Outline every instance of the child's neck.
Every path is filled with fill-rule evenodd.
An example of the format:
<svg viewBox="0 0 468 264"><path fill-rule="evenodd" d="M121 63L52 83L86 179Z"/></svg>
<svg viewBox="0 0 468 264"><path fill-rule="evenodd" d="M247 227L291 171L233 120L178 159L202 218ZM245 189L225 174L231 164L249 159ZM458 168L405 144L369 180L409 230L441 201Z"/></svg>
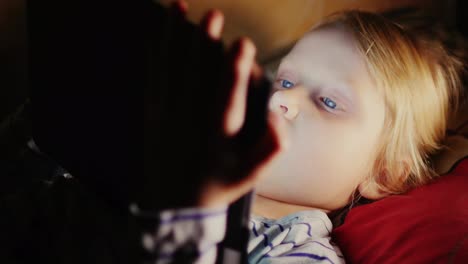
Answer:
<svg viewBox="0 0 468 264"><path fill-rule="evenodd" d="M252 210L253 214L261 216L266 218L273 219L278 219L285 216L296 212L310 210L320 210L326 213L330 213L322 209L311 207L292 204L287 203L256 194L255 194L252 206Z"/></svg>

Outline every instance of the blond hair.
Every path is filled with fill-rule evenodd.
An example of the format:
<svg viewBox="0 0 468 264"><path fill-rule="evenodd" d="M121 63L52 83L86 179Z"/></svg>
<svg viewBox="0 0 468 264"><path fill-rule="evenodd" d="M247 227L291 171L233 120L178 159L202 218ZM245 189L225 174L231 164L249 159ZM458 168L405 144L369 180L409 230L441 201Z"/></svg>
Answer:
<svg viewBox="0 0 468 264"><path fill-rule="evenodd" d="M433 170L430 161L430 155L440 149L440 143L444 137L451 108L456 107L458 100L460 62L449 55L440 42L426 40L413 35L401 26L377 14L359 11L346 11L329 17L317 27L337 26L342 27L354 37L358 49L364 57L370 74L385 98L386 112L381 143L376 151L376 160L369 172L369 182L376 185L381 191L392 194L401 193L413 188L427 183L437 176Z"/></svg>

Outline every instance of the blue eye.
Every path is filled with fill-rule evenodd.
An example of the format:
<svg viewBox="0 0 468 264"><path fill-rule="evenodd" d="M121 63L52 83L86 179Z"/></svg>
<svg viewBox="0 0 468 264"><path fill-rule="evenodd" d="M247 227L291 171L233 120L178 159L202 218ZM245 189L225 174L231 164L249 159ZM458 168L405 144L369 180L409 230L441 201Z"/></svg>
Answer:
<svg viewBox="0 0 468 264"><path fill-rule="evenodd" d="M284 88L290 88L294 86L295 85L291 82L287 80L281 80L281 86Z"/></svg>
<svg viewBox="0 0 468 264"><path fill-rule="evenodd" d="M325 97L320 99L322 100L322 102L328 107L332 109L335 109L337 105L334 101L329 98Z"/></svg>

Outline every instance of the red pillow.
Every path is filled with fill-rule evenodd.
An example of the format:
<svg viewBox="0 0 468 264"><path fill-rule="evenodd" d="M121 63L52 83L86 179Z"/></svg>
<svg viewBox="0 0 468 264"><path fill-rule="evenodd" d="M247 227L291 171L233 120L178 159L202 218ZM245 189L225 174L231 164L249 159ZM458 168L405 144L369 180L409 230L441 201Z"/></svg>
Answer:
<svg viewBox="0 0 468 264"><path fill-rule="evenodd" d="M333 235L335 240L342 250L348 262L353 263L468 263L468 158L464 158L453 170L433 183L416 189L406 194L391 196L379 201L352 209L347 216L343 225L335 229Z"/></svg>

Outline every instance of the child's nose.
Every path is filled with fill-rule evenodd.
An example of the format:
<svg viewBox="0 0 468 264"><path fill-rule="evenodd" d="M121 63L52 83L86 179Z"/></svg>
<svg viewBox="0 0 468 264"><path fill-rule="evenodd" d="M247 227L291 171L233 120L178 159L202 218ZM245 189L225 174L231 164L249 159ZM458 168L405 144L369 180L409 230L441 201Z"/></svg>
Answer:
<svg viewBox="0 0 468 264"><path fill-rule="evenodd" d="M270 111L283 115L287 119L292 121L296 118L299 112L299 106L297 101L295 100L293 95L289 94L287 90L281 90L274 93L270 99L269 106Z"/></svg>

